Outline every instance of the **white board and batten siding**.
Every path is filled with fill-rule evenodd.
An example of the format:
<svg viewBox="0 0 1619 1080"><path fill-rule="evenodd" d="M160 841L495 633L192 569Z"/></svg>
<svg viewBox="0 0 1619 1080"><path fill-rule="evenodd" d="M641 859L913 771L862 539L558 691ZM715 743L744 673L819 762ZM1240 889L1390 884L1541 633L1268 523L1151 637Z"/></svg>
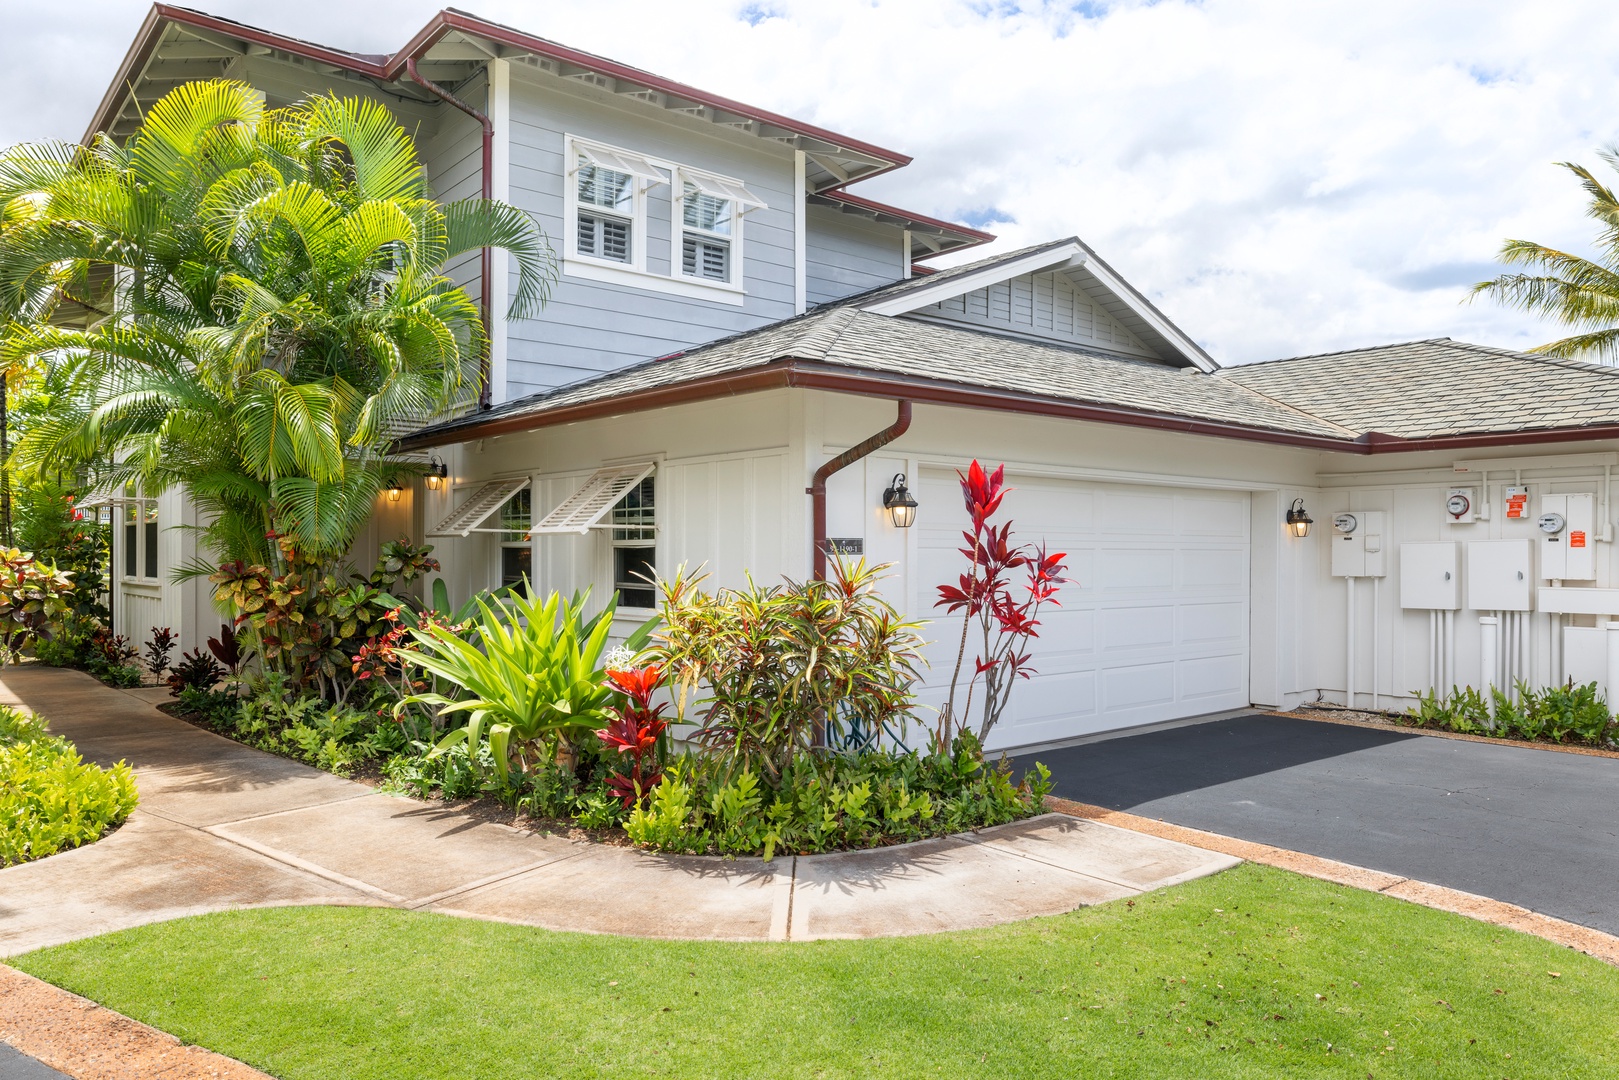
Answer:
<svg viewBox="0 0 1619 1080"><path fill-rule="evenodd" d="M1015 277L917 310L915 317L949 322L1074 345L1098 347L1112 352L1152 359L1159 357L1106 310L1102 298L1077 285L1068 275L1056 271Z"/></svg>
<svg viewBox="0 0 1619 1080"><path fill-rule="evenodd" d="M1017 532L1044 538L1049 550L1067 552L1070 582L1061 589L1061 606L1044 608L1032 663L1038 674L1018 685L1006 715L991 736L990 748L1038 744L1121 728L1245 707L1249 704L1249 494L1244 492L1153 487L1034 477L1008 477L1018 490ZM968 525L953 471L924 470L919 498L931 511L918 522L918 570L924 582L953 581L963 567L961 530ZM959 637L959 623L941 616L929 627L931 668L923 702L936 708L944 701Z"/></svg>

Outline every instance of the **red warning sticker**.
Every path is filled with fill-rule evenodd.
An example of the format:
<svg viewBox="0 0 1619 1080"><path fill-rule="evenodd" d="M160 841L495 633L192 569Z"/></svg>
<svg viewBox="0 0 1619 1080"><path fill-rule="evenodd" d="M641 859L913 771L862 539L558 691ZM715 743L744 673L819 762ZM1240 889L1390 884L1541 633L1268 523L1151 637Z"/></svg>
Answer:
<svg viewBox="0 0 1619 1080"><path fill-rule="evenodd" d="M1572 531L1570 534L1570 548L1586 548L1587 535L1584 531Z"/></svg>

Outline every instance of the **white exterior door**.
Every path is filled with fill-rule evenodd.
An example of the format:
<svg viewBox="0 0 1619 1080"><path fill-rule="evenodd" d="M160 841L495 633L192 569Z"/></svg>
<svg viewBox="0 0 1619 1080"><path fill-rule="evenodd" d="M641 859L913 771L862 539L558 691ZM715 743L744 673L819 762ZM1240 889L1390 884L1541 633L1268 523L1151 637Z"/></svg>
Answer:
<svg viewBox="0 0 1619 1080"><path fill-rule="evenodd" d="M1249 495L1245 493L1007 476L1014 491L1004 501L1001 517L1013 520L1015 540L1045 542L1049 550L1067 552L1070 582L1060 592L1061 607L1043 608L1032 664L1038 673L1017 685L1009 708L990 738L990 748L1013 747L1247 706L1249 659ZM919 608L929 608L934 584L955 581L965 566L961 533L967 522L954 472L928 470L918 493ZM924 701L936 707L944 701L960 638L960 622L938 618L929 627L931 669ZM976 649L969 635L959 705ZM982 717L977 700L973 701L973 727Z"/></svg>

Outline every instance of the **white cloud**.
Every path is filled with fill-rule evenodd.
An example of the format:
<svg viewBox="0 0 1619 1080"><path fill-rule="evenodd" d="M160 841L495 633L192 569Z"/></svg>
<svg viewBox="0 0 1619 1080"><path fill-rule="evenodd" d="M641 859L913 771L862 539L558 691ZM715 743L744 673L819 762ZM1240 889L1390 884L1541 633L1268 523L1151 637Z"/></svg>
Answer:
<svg viewBox="0 0 1619 1080"><path fill-rule="evenodd" d="M1594 232L1575 184L1553 161L1596 162L1595 148L1619 137L1619 5L1588 0L1534 6L1515 2L1280 2L1276 0L1050 3L963 3L938 0L701 0L534 5L513 0L473 0L478 14L914 155L915 164L857 190L944 218L989 215L1001 249L1077 232L1219 357L1235 361L1442 335L1521 348L1558 335L1554 328L1486 304L1462 305L1466 284L1488 274L1502 237L1527 237L1583 251ZM0 78L12 109L0 116L0 142L79 134L146 11L142 4L86 0L70 10L8 2ZM208 10L282 32L364 52L396 50L436 9L432 3L218 0Z"/></svg>

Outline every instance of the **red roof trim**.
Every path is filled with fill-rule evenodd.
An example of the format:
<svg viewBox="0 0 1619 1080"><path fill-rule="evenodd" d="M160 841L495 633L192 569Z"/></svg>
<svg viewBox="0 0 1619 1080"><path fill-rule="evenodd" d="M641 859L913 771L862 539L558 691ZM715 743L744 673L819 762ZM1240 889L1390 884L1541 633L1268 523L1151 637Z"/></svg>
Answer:
<svg viewBox="0 0 1619 1080"><path fill-rule="evenodd" d="M108 113L121 102L128 85L155 47L167 22L223 34L362 74L393 81L398 78L407 59L419 56L452 30L472 34L564 62L571 63L803 135L887 162L887 166L856 178L862 180L911 163L909 156L708 92L448 9L438 12L402 49L380 62L313 43L269 32L193 10L160 3L154 4L86 133L86 140L111 124Z"/></svg>

